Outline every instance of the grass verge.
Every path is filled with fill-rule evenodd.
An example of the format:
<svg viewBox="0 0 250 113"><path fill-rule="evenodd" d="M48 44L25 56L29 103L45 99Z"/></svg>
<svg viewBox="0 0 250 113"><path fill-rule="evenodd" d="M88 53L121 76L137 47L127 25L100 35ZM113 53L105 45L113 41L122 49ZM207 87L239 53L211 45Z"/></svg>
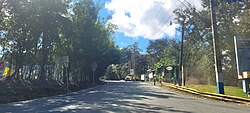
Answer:
<svg viewBox="0 0 250 113"><path fill-rule="evenodd" d="M244 98L248 98L249 100L249 98L246 93L244 93L242 89L238 87L228 86L224 86L224 89L225 95L235 96ZM216 86L208 85L187 85L186 87L198 90L198 91L207 92L213 93L217 93L217 89Z"/></svg>

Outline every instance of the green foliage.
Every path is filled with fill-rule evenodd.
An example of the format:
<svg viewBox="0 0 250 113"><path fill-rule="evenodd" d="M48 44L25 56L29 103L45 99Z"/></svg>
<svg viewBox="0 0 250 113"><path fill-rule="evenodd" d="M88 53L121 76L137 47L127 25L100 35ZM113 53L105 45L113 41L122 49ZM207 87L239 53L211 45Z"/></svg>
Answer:
<svg viewBox="0 0 250 113"><path fill-rule="evenodd" d="M118 71L118 65L116 64L117 65L113 64L109 66L108 66L106 74L106 79L113 80L120 80L121 78L119 72L118 74L119 69Z"/></svg>
<svg viewBox="0 0 250 113"><path fill-rule="evenodd" d="M178 66L179 60L179 54L180 46L176 40L172 39L158 39L160 40L150 41L149 45L147 49L148 55L147 53L147 57L149 64L149 68L155 70L156 70L157 73L161 73L159 72L162 71L162 68L168 66Z"/></svg>
<svg viewBox="0 0 250 113"><path fill-rule="evenodd" d="M200 80L199 83L206 84L214 84L215 80L214 63L212 43L211 30L210 10L206 10L210 8L210 0L202 0L204 8L203 10L197 11L193 8L189 8L185 10L176 9L174 12L176 15L178 22L181 23L181 21L179 17L186 18L185 25L185 36L186 41L184 41L184 64L188 70L186 74L190 77L198 78ZM237 85L238 82L237 77L235 65L236 65L235 60L234 47L233 36L250 36L248 32L248 22L245 20L250 16L246 14L249 10L249 1L239 3L235 3L229 4L227 1L221 0L217 4L216 10L218 25L219 41L221 57L219 58L222 63L224 83L227 85ZM245 25L241 24L244 23Z"/></svg>
<svg viewBox="0 0 250 113"><path fill-rule="evenodd" d="M42 66L38 77L41 79L47 79L51 78L48 69L51 65L53 68L56 64L56 58L63 56L69 56L70 60L70 68L69 70L71 81L91 80L92 73L91 66L92 62L97 62L98 66L95 79L97 80L99 76L104 75L107 66L113 63L118 63L120 58L119 49L114 43L112 35L113 36L116 26L111 23L104 23L99 19L98 14L101 6L91 0L80 0L76 4L74 0L6 0L0 1L0 30L5 36L1 40L0 46L4 48L4 58L11 64L14 69L13 74L15 78L21 78L28 79L27 75L19 74L18 71L25 66L33 67L36 65ZM58 78L66 78L64 77L55 77ZM74 1L75 5L71 5Z"/></svg>
<svg viewBox="0 0 250 113"><path fill-rule="evenodd" d="M130 69L134 69L135 67L135 74L138 75L145 74L148 68L148 63L147 56L143 54L140 53L141 50L138 48L138 44L136 43L132 45L130 45L120 50L120 62L112 66L117 66L117 73L120 78L120 79L124 79L126 76L130 74ZM109 71L110 68L108 68L106 73L106 77L107 76L114 75L111 73L110 75L108 74L112 71Z"/></svg>
<svg viewBox="0 0 250 113"><path fill-rule="evenodd" d="M163 58L165 46L166 46L168 42L166 41L168 40L162 39L158 39L160 40L151 41L149 42L149 46L147 48L148 58L151 69L152 68L156 67L153 65L155 64L161 60L161 58Z"/></svg>

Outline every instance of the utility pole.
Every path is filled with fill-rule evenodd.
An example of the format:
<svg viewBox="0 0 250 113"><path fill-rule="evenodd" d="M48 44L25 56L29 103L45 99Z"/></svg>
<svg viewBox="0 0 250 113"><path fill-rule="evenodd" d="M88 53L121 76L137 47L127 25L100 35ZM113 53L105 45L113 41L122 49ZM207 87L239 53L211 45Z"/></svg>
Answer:
<svg viewBox="0 0 250 113"><path fill-rule="evenodd" d="M185 78L183 72L183 48L184 34L184 26L185 18L184 16L182 23L182 30L181 45L181 50L180 57L179 70L179 74L178 81L179 85L185 85Z"/></svg>
<svg viewBox="0 0 250 113"><path fill-rule="evenodd" d="M136 76L135 71L135 66L136 68L135 63L135 49L136 45L135 44L132 46L132 50L131 53L132 51L131 61L130 74L132 75L132 79L134 82L136 78L135 74Z"/></svg>
<svg viewBox="0 0 250 113"><path fill-rule="evenodd" d="M217 93L220 94L224 94L224 85L222 81L222 70L221 59L219 51L220 51L218 43L219 40L218 39L217 25L216 16L215 12L216 0L210 0L211 10L211 25L212 29L213 43L214 56L215 64L216 81L217 89Z"/></svg>
<svg viewBox="0 0 250 113"><path fill-rule="evenodd" d="M135 46L136 42L133 47L133 63L134 75L133 74L134 81L136 81L136 77L135 66L136 68L135 63L135 50L136 44Z"/></svg>
<svg viewBox="0 0 250 113"><path fill-rule="evenodd" d="M95 74L97 66L97 62L95 61L93 61L91 65L92 70L93 74L93 82L92 80L94 86L95 82Z"/></svg>

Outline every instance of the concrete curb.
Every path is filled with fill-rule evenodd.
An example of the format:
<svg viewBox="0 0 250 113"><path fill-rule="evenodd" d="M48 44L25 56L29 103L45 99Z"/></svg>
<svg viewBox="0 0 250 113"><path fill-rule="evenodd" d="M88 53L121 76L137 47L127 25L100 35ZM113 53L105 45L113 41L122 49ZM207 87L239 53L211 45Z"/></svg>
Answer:
<svg viewBox="0 0 250 113"><path fill-rule="evenodd" d="M162 83L163 86L169 87L173 89L178 89L176 90L182 91L196 95L197 95L207 98L217 100L228 102L238 103L241 104L250 105L250 99L243 98L234 96L225 95L213 93L207 92L203 92L190 88L183 86L178 86L173 84L167 83Z"/></svg>

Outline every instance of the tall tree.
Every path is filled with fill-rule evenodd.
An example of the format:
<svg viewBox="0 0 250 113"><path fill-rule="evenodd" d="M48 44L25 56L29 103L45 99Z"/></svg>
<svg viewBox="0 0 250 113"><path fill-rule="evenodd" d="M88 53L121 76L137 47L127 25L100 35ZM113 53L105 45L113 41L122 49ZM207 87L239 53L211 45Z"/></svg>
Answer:
<svg viewBox="0 0 250 113"><path fill-rule="evenodd" d="M98 74L98 75L102 75L107 66L118 61L119 61L119 54L118 49L115 45L111 37L114 32L115 26L110 23L109 23L105 25L101 22L98 16L98 13L100 9L100 6L92 1L88 0L82 0L78 2L80 3L76 3L73 9L73 13L71 16L73 29L72 27L73 38L71 39L72 43L72 51L70 54L71 60L73 65L72 66L73 69L77 69L81 70L79 74L80 79L86 78L90 78L92 74L91 67L92 62L97 62L98 66L97 70Z"/></svg>
<svg viewBox="0 0 250 113"><path fill-rule="evenodd" d="M159 40L151 41L149 42L149 46L147 48L148 58L150 65L151 68L154 68L154 64L155 64L160 61L161 58L163 58L165 47L166 49L167 43L168 43L166 39L157 39Z"/></svg>
<svg viewBox="0 0 250 113"><path fill-rule="evenodd" d="M91 66L92 62L96 61L98 65L96 79L105 72L107 66L113 63L118 63L120 58L118 49L113 40L113 36L116 27L111 23L105 23L99 19L98 14L101 5L91 0L81 0L77 2L73 0L4 0L0 2L0 33L5 35L1 40L0 46L6 48L5 56L9 56L10 63L14 65L16 77L27 78L27 75L21 74L25 76L23 77L19 75L21 69L28 66L30 67L30 74L34 72L33 70L39 70L39 78L44 80L50 78L51 75L48 68L54 67L56 58L63 56L70 56L70 78L79 81L88 79L92 76ZM39 68L40 65L41 69L34 69ZM73 3L76 4L69 5Z"/></svg>

